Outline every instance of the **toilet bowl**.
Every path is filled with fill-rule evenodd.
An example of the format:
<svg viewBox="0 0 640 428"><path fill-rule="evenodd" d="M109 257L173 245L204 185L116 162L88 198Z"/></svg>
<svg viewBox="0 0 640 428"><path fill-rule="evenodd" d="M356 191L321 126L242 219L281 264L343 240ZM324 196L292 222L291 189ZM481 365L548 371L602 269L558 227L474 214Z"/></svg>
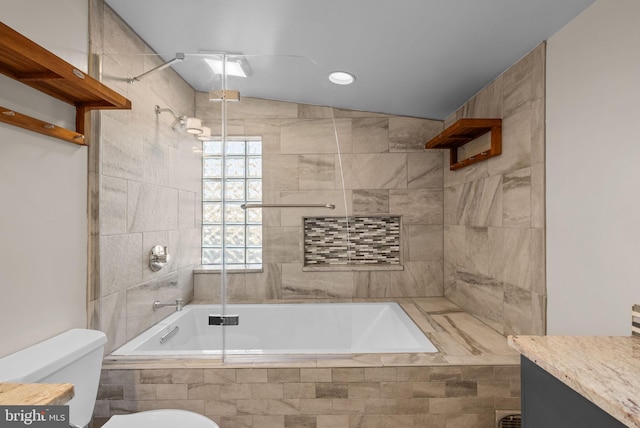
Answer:
<svg viewBox="0 0 640 428"><path fill-rule="evenodd" d="M74 387L74 398L67 403L69 407L69 422L72 427L86 427L91 419L98 390L104 345L107 340L103 332L85 329L73 329L59 335L0 359L0 382L35 383L72 383ZM174 409L160 409L131 414L113 416L103 427L110 428L219 428L217 424L205 416L189 411Z"/></svg>
<svg viewBox="0 0 640 428"><path fill-rule="evenodd" d="M197 413L189 411L173 409L164 409L160 410L155 410L147 411L125 415L116 415L111 417L107 423L103 425L103 428L174 428L178 427L191 428L214 428L219 426L210 419Z"/></svg>

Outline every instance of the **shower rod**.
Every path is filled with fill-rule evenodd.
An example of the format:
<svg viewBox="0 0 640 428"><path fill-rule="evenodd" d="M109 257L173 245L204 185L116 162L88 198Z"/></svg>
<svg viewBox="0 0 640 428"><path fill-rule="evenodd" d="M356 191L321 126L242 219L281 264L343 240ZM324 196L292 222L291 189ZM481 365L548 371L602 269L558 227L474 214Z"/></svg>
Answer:
<svg viewBox="0 0 640 428"><path fill-rule="evenodd" d="M335 204L270 204L250 203L240 205L241 209L264 208L320 208L335 209Z"/></svg>

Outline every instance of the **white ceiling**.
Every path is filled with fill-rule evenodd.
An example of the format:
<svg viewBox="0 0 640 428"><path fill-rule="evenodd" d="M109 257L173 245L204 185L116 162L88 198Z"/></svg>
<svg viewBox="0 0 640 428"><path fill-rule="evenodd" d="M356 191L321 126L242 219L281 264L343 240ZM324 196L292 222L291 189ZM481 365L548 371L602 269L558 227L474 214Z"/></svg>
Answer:
<svg viewBox="0 0 640 428"><path fill-rule="evenodd" d="M220 80L206 68L199 54L206 52L243 53L254 71L250 78L229 78L228 87L240 90L243 96L298 102L409 116L444 119L505 70L589 6L593 0L225 0L105 0L165 61L173 58L177 52L184 52L188 59L172 66L195 90L204 91L220 88ZM332 70L346 70L356 75L356 84L342 88L327 82L326 75Z"/></svg>

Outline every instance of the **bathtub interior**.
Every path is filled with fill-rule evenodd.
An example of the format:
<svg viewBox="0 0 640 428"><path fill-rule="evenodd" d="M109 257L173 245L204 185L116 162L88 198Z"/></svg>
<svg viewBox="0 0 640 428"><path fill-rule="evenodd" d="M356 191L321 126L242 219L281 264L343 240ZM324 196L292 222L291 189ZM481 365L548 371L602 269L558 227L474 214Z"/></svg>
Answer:
<svg viewBox="0 0 640 428"><path fill-rule="evenodd" d="M236 326L227 326L224 337L226 354L235 355L347 354L370 353L439 352L397 303L316 303L310 304L242 304L226 305L227 314L238 314L241 322ZM220 305L188 305L183 311L175 313L113 352L114 356L138 355L142 356L165 355L221 355L223 337L218 326L208 326L209 314L220 312ZM169 339L161 343L161 338L174 330Z"/></svg>

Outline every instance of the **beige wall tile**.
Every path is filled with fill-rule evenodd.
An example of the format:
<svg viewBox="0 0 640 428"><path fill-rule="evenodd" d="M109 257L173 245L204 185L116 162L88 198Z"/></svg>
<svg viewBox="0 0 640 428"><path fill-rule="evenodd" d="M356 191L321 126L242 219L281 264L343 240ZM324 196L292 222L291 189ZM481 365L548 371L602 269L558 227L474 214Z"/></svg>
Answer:
<svg viewBox="0 0 640 428"><path fill-rule="evenodd" d="M300 368L300 382L332 382L332 369L328 368Z"/></svg>
<svg viewBox="0 0 640 428"><path fill-rule="evenodd" d="M201 384L196 383L192 384L188 384L188 400L207 400L223 398L220 394L220 384L199 383Z"/></svg>
<svg viewBox="0 0 640 428"><path fill-rule="evenodd" d="M462 107L462 113L464 117L473 118L503 118L503 75L501 75L488 85Z"/></svg>
<svg viewBox="0 0 640 428"><path fill-rule="evenodd" d="M535 228L544 229L545 227L545 194L544 163L533 164L531 168L531 227Z"/></svg>
<svg viewBox="0 0 640 428"><path fill-rule="evenodd" d="M407 189L407 158L405 154L389 153L381 153L379 154L342 154L342 177L337 170L336 182L338 189L342 187L341 179L344 178L344 187L347 189Z"/></svg>
<svg viewBox="0 0 640 428"><path fill-rule="evenodd" d="M99 205L100 212L99 217L100 224L99 229L102 235L120 234L126 233L127 219L126 209L127 207L127 182L126 180L109 177L103 177L101 181L101 188L99 192L101 202Z"/></svg>
<svg viewBox="0 0 640 428"><path fill-rule="evenodd" d="M335 167L336 155L299 155L299 190L312 189L334 189L336 184L335 177L336 165Z"/></svg>
<svg viewBox="0 0 640 428"><path fill-rule="evenodd" d="M364 118L353 118L352 123L353 153L384 153L389 151L389 119L385 117L375 117L373 118L368 117Z"/></svg>
<svg viewBox="0 0 640 428"><path fill-rule="evenodd" d="M302 264L290 263L282 264L282 298L321 298L342 297L347 298L352 296L353 272L302 272Z"/></svg>
<svg viewBox="0 0 640 428"><path fill-rule="evenodd" d="M300 382L301 378L300 373L301 369L295 368L284 368L280 369L268 369L268 382L273 383L296 382Z"/></svg>
<svg viewBox="0 0 640 428"><path fill-rule="evenodd" d="M225 398L213 400L205 400L204 411L204 416L215 416L236 415L238 411L237 410L237 404L235 400L230 400L225 397Z"/></svg>
<svg viewBox="0 0 640 428"><path fill-rule="evenodd" d="M443 122L435 120L393 116L389 118L389 137L390 151L395 152L420 152L424 150L424 144L443 130Z"/></svg>
<svg viewBox="0 0 640 428"><path fill-rule="evenodd" d="M504 175L502 184L503 202L502 223L503 227L519 227L526 228L531 227L532 180L531 173L531 168L524 168Z"/></svg>
<svg viewBox="0 0 640 428"><path fill-rule="evenodd" d="M281 123L281 154L309 154L348 153L352 153L352 144L351 119L337 119L333 120L327 119L301 120L283 120ZM338 139L336 142L336 132Z"/></svg>
<svg viewBox="0 0 640 428"><path fill-rule="evenodd" d="M297 155L273 155L265 154L262 159L263 165L263 190L299 190L299 161L300 157Z"/></svg>
<svg viewBox="0 0 640 428"><path fill-rule="evenodd" d="M332 382L364 382L365 370L364 368L332 368Z"/></svg>
<svg viewBox="0 0 640 428"><path fill-rule="evenodd" d="M407 188L431 188L442 189L444 180L443 167L442 169L444 151L436 150L429 150L423 153L414 153L407 157L408 176L407 177L408 181Z"/></svg>
<svg viewBox="0 0 640 428"><path fill-rule="evenodd" d="M389 214L389 191L385 189L375 189L373 190L353 190L352 198L353 212L355 215L362 214Z"/></svg>
<svg viewBox="0 0 640 428"><path fill-rule="evenodd" d="M163 384L161 385L156 385L156 391L157 399L164 400L186 400L188 397L188 389L186 384Z"/></svg>
<svg viewBox="0 0 640 428"><path fill-rule="evenodd" d="M101 256L100 265L100 274L101 278L102 296L106 296L115 292L125 289L133 284L139 284L142 280L142 268L140 261L142 258L142 234L137 233L133 234L128 234L105 236L101 237L100 252Z"/></svg>
<svg viewBox="0 0 640 428"><path fill-rule="evenodd" d="M487 160L490 175L494 175L517 170L531 165L531 147L532 113L531 106L528 104L523 108L504 118L502 124L502 154Z"/></svg>
<svg viewBox="0 0 640 428"><path fill-rule="evenodd" d="M269 399L269 413L273 415L295 415L300 414L301 407L301 403L300 399Z"/></svg>
<svg viewBox="0 0 640 428"><path fill-rule="evenodd" d="M349 428L349 415L318 415L316 428Z"/></svg>
<svg viewBox="0 0 640 428"><path fill-rule="evenodd" d="M402 215L403 224L442 224L444 203L442 190L434 189L414 189L410 190L390 190L389 197L389 210L392 215Z"/></svg>
<svg viewBox="0 0 640 428"><path fill-rule="evenodd" d="M228 119L275 119L273 118L283 119L298 118L298 105L294 103L283 102L266 100L257 98L243 97L239 103L229 103L228 110ZM200 105L207 103L212 106L219 108L219 104L207 102L205 98L199 98ZM219 114L213 117L221 117Z"/></svg>
<svg viewBox="0 0 640 428"><path fill-rule="evenodd" d="M443 264L439 261L405 261L403 270L390 272L389 273L390 278L388 287L382 297L403 297L426 296L441 296L443 292Z"/></svg>
<svg viewBox="0 0 640 428"><path fill-rule="evenodd" d="M253 427L270 428L284 428L284 416L276 415L272 415L266 416L253 416Z"/></svg>
<svg viewBox="0 0 640 428"><path fill-rule="evenodd" d="M264 383L268 382L267 374L268 375L267 369L236 369L236 383Z"/></svg>
<svg viewBox="0 0 640 428"><path fill-rule="evenodd" d="M316 392L315 383L307 382L309 383L286 383L282 384L283 388L283 398L311 399L316 398Z"/></svg>
<svg viewBox="0 0 640 428"><path fill-rule="evenodd" d="M443 260L443 228L439 225L413 225L409 224L402 227L403 239L405 245L404 256L404 260L409 261L426 261Z"/></svg>
<svg viewBox="0 0 640 428"><path fill-rule="evenodd" d="M381 398L381 386L379 382L350 382L348 385L348 398Z"/></svg>
<svg viewBox="0 0 640 428"><path fill-rule="evenodd" d="M284 399L284 388L282 384L251 384L251 392L252 398L257 399ZM288 396L287 398L301 398L299 397L292 397Z"/></svg>
<svg viewBox="0 0 640 428"><path fill-rule="evenodd" d="M412 393L412 398L431 398L446 397L446 384L443 380L439 382L413 382L411 391Z"/></svg>
<svg viewBox="0 0 640 428"><path fill-rule="evenodd" d="M364 380L367 382L392 382L396 380L396 373L397 369L393 367L387 368L364 368Z"/></svg>

